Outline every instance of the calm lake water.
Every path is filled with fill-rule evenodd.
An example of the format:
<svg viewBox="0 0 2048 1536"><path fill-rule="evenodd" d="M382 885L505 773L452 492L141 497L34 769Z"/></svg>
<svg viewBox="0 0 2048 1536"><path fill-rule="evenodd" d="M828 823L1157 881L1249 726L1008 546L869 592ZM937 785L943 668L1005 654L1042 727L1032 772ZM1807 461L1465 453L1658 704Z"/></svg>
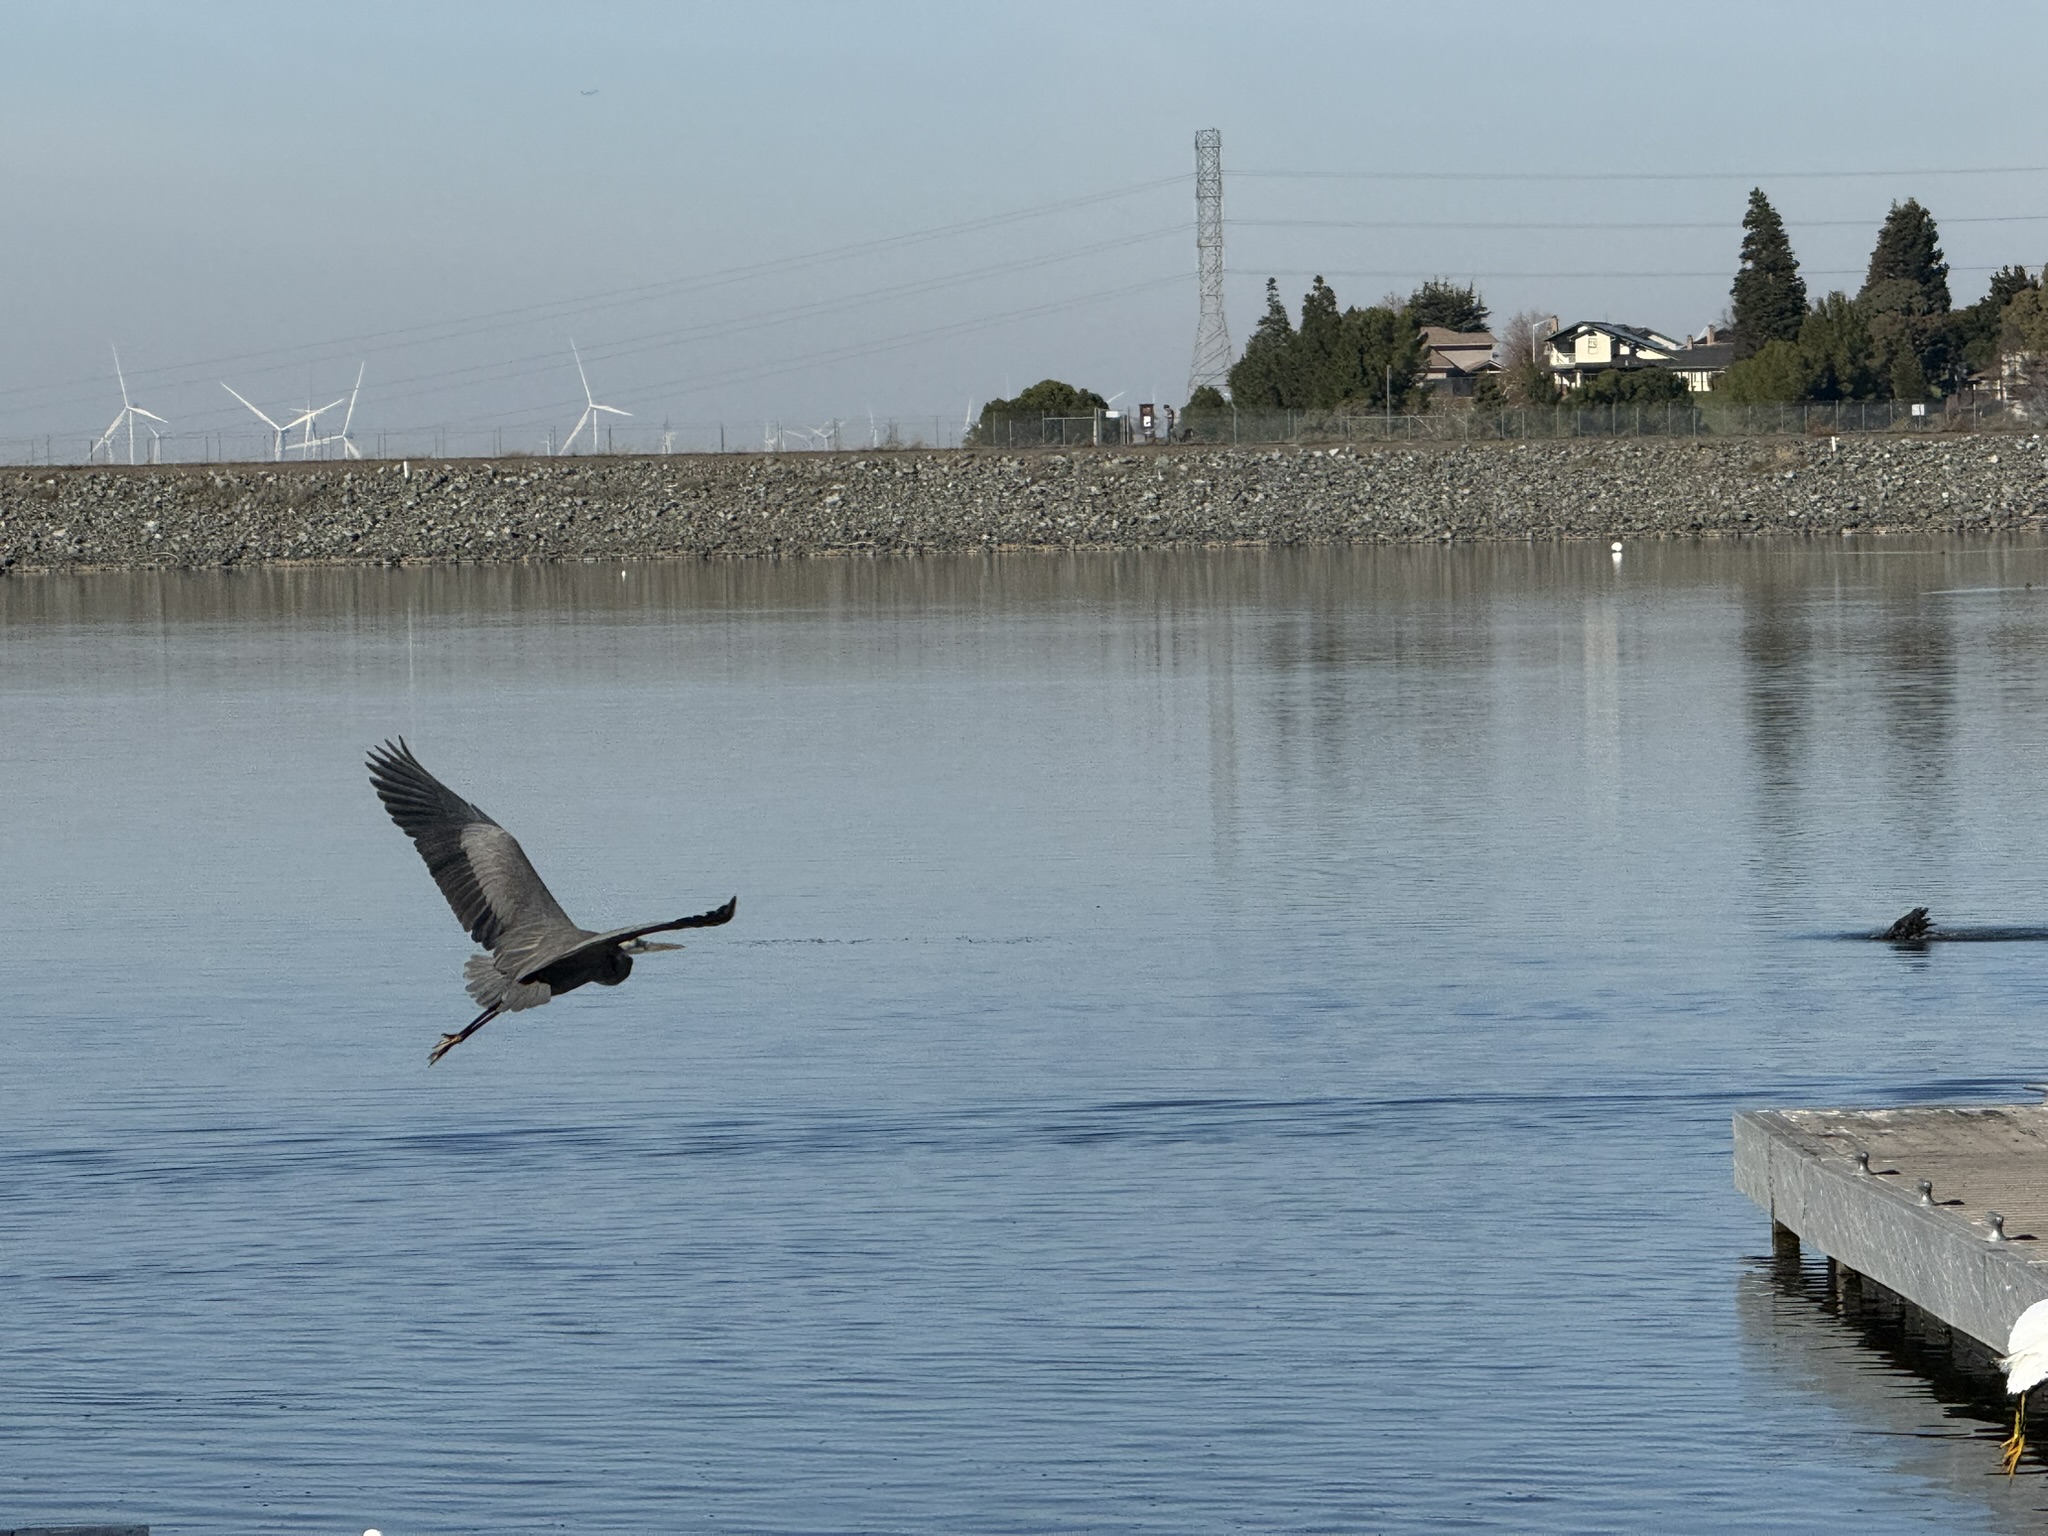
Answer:
<svg viewBox="0 0 2048 1536"><path fill-rule="evenodd" d="M1949 922L2041 923L2048 906L2048 546L1839 541L1552 547L15 579L0 582L0 926L0 1524L131 1519L164 1533L853 1532L2033 1529L2048 1478L1997 1478L1998 1418L1815 1302L1812 1277L1773 1275L1765 1218L1730 1187L1728 1117L1745 1105L2013 1099L2048 1072L2048 945L1970 943L1913 955L1840 939L1924 903ZM515 831L570 913L594 927L700 911L738 892L739 920L600 988L495 1023L429 1071L428 1046L471 1015L459 978L468 943L366 784L363 749L402 732L429 766Z"/></svg>

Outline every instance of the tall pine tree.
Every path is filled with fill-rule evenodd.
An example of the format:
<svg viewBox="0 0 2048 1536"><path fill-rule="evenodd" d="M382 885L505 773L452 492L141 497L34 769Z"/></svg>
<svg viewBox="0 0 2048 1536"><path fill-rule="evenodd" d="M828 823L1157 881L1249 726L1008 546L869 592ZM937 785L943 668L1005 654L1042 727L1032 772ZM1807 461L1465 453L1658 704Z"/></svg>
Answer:
<svg viewBox="0 0 2048 1536"><path fill-rule="evenodd" d="M1414 323L1420 326L1440 326L1456 332L1469 333L1483 331L1486 327L1489 312L1474 284L1459 285L1446 278L1433 278L1426 281L1412 293L1406 306Z"/></svg>
<svg viewBox="0 0 2048 1536"><path fill-rule="evenodd" d="M1296 344L1298 397L1288 404L1310 408L1329 406L1342 398L1356 368L1345 355L1342 317L1335 292L1317 274L1309 292L1304 296Z"/></svg>
<svg viewBox="0 0 2048 1536"><path fill-rule="evenodd" d="M1277 280L1268 278L1266 311L1248 340L1243 354L1230 370L1228 377L1233 402L1248 409L1291 408L1297 404L1295 381L1296 370L1294 329L1278 291Z"/></svg>
<svg viewBox="0 0 2048 1536"><path fill-rule="evenodd" d="M1890 381L1894 398L1924 399L1929 388L1954 383L1959 360L1953 330L1947 265L1939 246L1935 220L1915 199L1893 205L1879 233L1857 303L1869 325L1877 373Z"/></svg>
<svg viewBox="0 0 2048 1536"><path fill-rule="evenodd" d="M1938 244L1938 232L1932 215L1911 197L1903 204L1894 203L1881 229L1871 257L1862 294L1867 296L1885 282L1910 281L1917 291L1918 302L1912 311L1921 314L1947 314L1952 304L1947 278L1949 270Z"/></svg>
<svg viewBox="0 0 2048 1536"><path fill-rule="evenodd" d="M1781 220L1761 189L1752 189L1743 223L1745 233L1741 250L1741 265L1731 289L1736 359L1747 359L1772 340L1796 342L1807 311L1806 288Z"/></svg>

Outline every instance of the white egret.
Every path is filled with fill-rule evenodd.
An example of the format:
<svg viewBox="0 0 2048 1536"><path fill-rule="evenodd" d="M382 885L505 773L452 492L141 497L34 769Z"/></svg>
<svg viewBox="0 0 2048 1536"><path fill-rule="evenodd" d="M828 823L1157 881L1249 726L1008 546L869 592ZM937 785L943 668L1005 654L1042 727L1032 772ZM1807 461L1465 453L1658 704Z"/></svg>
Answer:
<svg viewBox="0 0 2048 1536"><path fill-rule="evenodd" d="M2048 1378L2048 1299L2030 1305L2014 1323L2009 1336L2007 1352L1998 1362L2006 1374L2006 1391L2018 1399L2012 1433L2002 1446L2004 1470L2009 1477L2015 1472L2026 1447L2024 1428L2026 1393Z"/></svg>

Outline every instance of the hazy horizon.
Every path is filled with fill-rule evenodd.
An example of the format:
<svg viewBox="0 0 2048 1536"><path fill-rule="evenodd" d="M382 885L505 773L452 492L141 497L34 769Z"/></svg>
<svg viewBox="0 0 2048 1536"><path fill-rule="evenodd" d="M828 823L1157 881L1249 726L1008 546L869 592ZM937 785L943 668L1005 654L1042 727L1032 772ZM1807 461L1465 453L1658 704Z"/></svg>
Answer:
<svg viewBox="0 0 2048 1536"><path fill-rule="evenodd" d="M339 396L365 368L356 435L442 426L530 449L567 433L583 406L569 339L581 346L596 399L631 412L635 431L729 423L736 441L758 440L762 423L921 416L954 424L981 402L1051 375L1134 402L1182 400L1195 328L1192 135L1223 131L1230 333L1240 347L1275 276L1291 308L1317 272L1349 303L1369 303L1436 275L1477 282L1497 318L1524 308L1694 332L1725 310L1749 185L1762 184L1784 216L1812 292L1856 288L1879 222L1892 201L1916 196L1937 216L1958 305L1980 296L1994 267L2048 256L2048 129L2002 122L2003 103L2027 100L2048 17L1984 12L1939 19L1902 5L1717 8L1711 17L1588 5L1534 15L1499 3L1417 13L1185 7L1153 17L1054 4L1024 16L906 4L699 9L502 5L481 13L375 6L297 11L222 4L194 14L106 4L25 7L11 14L3 124L15 210L3 238L14 299L0 374L0 439L95 437L119 406L108 349L118 344L134 398L183 434L254 427L223 381L276 413Z"/></svg>

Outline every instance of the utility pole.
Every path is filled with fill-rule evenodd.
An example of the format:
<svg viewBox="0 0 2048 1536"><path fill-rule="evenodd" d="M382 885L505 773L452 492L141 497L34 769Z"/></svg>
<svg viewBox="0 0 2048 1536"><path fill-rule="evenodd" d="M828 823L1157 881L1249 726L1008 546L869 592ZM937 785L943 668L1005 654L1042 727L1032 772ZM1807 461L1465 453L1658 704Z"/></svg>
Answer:
<svg viewBox="0 0 2048 1536"><path fill-rule="evenodd" d="M1200 313L1188 388L1190 398L1200 386L1223 386L1232 361L1232 350L1224 310L1224 234L1219 129L1200 130L1195 137Z"/></svg>

